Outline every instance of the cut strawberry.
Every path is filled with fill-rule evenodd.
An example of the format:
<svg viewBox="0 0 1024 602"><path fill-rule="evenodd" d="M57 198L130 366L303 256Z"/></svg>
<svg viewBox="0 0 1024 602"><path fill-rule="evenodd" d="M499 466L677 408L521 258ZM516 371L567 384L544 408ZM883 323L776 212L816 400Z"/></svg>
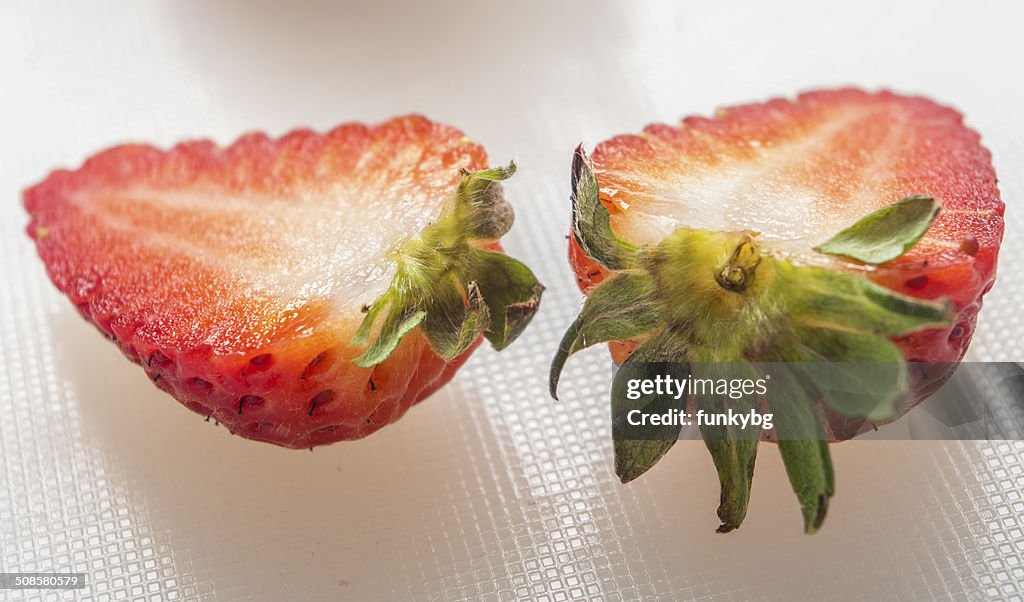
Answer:
<svg viewBox="0 0 1024 602"><path fill-rule="evenodd" d="M536 311L542 288L525 265L501 254L497 241L512 225L512 211L502 198L500 181L512 175L514 167L487 170L485 150L456 129L409 115L372 127L347 123L322 136L302 129L275 140L253 133L222 149L207 141L183 143L168 151L141 145L120 146L95 155L76 171L57 171L23 195L31 219L28 229L56 287L133 361L142 364L155 383L194 411L214 418L235 434L298 449L364 436L401 417L412 406L448 381L484 335L499 350L516 338Z"/></svg>
<svg viewBox="0 0 1024 602"><path fill-rule="evenodd" d="M784 436L775 428L782 456L801 503L808 533L820 527L833 487L828 448L815 439L843 439L901 415L944 383L967 349L983 295L991 288L1003 229L1003 208L989 154L957 112L922 98L846 89L806 93L793 100L780 99L718 111L714 118L687 118L677 126L651 125L640 135L620 135L597 146L591 162L579 148L573 166L573 224L569 257L589 301L565 337L551 369L552 395L565 360L578 350L606 340L623 368L647 362L733 363L784 362L873 363L890 366L891 392L868 407L852 407L782 378L789 399L775 413L790 415L794 424L819 423L801 437ZM703 433L722 480L721 531L735 529L744 518L757 443L709 434ZM625 482L648 470L675 441L616 441L616 471ZM932 370L909 372L905 362L928 362Z"/></svg>

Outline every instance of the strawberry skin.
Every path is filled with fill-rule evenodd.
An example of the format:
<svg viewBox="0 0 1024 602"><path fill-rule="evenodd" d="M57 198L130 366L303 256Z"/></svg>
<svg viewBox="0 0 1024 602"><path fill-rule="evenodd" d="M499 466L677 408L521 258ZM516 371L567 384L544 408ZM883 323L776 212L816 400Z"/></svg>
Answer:
<svg viewBox="0 0 1024 602"><path fill-rule="evenodd" d="M775 241L784 255L815 262L805 252L822 239L804 234L828 231L853 215L864 214L911 194L926 193L942 204L942 213L920 242L899 259L879 266L859 266L872 280L892 290L920 299L948 298L957 308L956 320L949 327L921 330L895 341L910 362L959 362L969 345L983 297L994 283L1004 212L989 151L981 146L978 134L964 125L960 113L924 98L850 89L805 92L794 100L782 99L719 110L714 118L688 117L677 125L650 125L639 135L621 135L597 145L592 156L603 202L611 213L613 227L627 238L653 243L689 212L678 209L686 204L705 210L704 186L716 186L709 194L738 197L736 214L720 218L727 228L759 230L770 248ZM584 293L606 276L608 271L584 254L571 236L568 256ZM944 382L947 375L922 383L918 398L923 399ZM631 346L612 345L617 359L625 358ZM791 204L791 199L815 199L807 203Z"/></svg>
<svg viewBox="0 0 1024 602"><path fill-rule="evenodd" d="M186 142L166 151L143 145L124 145L99 153L75 171L58 170L23 194L30 219L28 230L52 280L86 318L145 370L156 385L196 412L216 419L234 434L296 449L363 437L398 419L413 405L449 381L482 337L448 360L437 354L419 329L409 332L385 360L367 368L353 364L364 348L351 342L368 306L386 290L395 271L395 250L436 219L464 176L459 171L485 168L486 152L455 129L415 115L392 119L379 125L345 124L323 135L302 129L275 140L261 134L246 135L225 149L207 141ZM481 249L501 251L496 239L474 243Z"/></svg>

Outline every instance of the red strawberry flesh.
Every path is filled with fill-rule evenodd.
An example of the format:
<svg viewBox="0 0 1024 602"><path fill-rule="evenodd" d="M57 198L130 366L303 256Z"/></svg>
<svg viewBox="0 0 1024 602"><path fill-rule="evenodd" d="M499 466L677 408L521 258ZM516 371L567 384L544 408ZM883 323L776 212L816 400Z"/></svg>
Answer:
<svg viewBox="0 0 1024 602"><path fill-rule="evenodd" d="M146 371L158 385L197 412L212 416L238 435L298 448L364 436L400 417L412 405L448 381L473 348L449 363L437 356L419 332L410 333L386 361L368 369L351 364L361 351L350 345L366 306L386 291L395 272L395 249L436 219L461 179L460 171L486 167L486 152L455 129L412 115L375 126L345 124L323 135L302 129L275 140L260 134L246 135L225 149L206 141L184 143L166 151L143 145L125 145L100 153L74 171L58 171L23 194L31 219L28 228L52 279L85 316Z"/></svg>

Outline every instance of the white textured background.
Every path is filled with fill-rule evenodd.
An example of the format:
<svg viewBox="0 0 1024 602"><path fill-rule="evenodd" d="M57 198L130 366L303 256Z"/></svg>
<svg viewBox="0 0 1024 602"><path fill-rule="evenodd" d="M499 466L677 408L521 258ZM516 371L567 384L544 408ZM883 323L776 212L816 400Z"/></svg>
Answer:
<svg viewBox="0 0 1024 602"><path fill-rule="evenodd" d="M725 600L756 598L1022 598L1024 584L1024 443L854 442L833 447L839 488L823 533L807 538L775 449L762 448L748 520L736 534L715 536L717 484L703 444L683 441L651 474L625 488L612 476L607 403L609 364L604 351L590 351L570 364L559 405L545 393L546 363L580 302L564 257L569 163L573 146L728 104L845 82L926 94L960 107L994 154L1009 218L998 283L986 302L971 355L978 360L1024 360L1024 328L1018 305L1024 289L1021 198L1024 193L1024 80L1020 77L1022 5L1018 2L904 3L882 0L851 3L499 2L362 3L233 1L57 2L3 0L0 14L0 571L86 571L92 580L82 599L238 599L512 598L621 600L655 596ZM346 120L376 121L413 110L456 125L486 146L495 162L517 157L522 170L506 188L520 215L506 248L532 265L549 288L540 315L521 340L501 356L481 349L451 386L369 440L306 452L291 452L230 437L165 396L83 321L53 288L22 229L21 188L110 144L133 139L163 144L203 135L224 143L252 128L279 134L299 125L325 129ZM58 592L0 591L0 599L59 600Z"/></svg>

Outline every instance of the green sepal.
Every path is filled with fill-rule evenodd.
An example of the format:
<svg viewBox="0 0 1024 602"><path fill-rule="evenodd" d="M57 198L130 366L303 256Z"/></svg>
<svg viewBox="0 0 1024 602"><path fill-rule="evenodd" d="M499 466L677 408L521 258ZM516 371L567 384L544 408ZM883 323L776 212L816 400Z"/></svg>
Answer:
<svg viewBox="0 0 1024 602"><path fill-rule="evenodd" d="M362 367L370 367L384 361L394 350L404 336L422 322L426 315L425 311L406 306L396 306L392 304L388 308L388 312L378 333L370 346L364 353L354 360L355 365ZM364 322L367 326L365 330L361 327L356 336L358 340L365 341L368 334L370 325L377 314L371 311Z"/></svg>
<svg viewBox="0 0 1024 602"><path fill-rule="evenodd" d="M497 350L504 348L521 333L537 310L543 287L524 264L502 254L483 250L473 245L493 241L509 230L513 219L512 209L503 199L500 183L516 171L515 163L505 166L474 172L463 171L457 190L446 203L438 219L423 229L419 236L403 243L396 251L397 268L388 289L371 304L352 341L354 345L371 345L353 362L358 366L371 367L385 360L408 332L419 325L434 352L446 360L451 360L466 351L483 333ZM374 327L383 315L383 321L370 342Z"/></svg>
<svg viewBox="0 0 1024 602"><path fill-rule="evenodd" d="M462 292L454 282L443 289L447 292L440 292L431 299L425 317L422 322L422 330L433 350L446 361L450 361L468 349L487 328L490 322L489 311L481 296L480 290L475 283L469 282L466 288L466 300L462 299Z"/></svg>
<svg viewBox="0 0 1024 602"><path fill-rule="evenodd" d="M749 504L754 468L759 439L753 438L710 438L705 435L704 442L714 461L720 484L720 500L717 512L720 522L717 533L728 533L739 527L745 518Z"/></svg>
<svg viewBox="0 0 1024 602"><path fill-rule="evenodd" d="M835 491L834 473L822 422L812 399L796 377L784 369L772 370L772 384L766 395L766 404L774 416L774 424L778 447L790 482L800 504L804 522L805 533L812 534L820 528L824 521L830 500Z"/></svg>
<svg viewBox="0 0 1024 602"><path fill-rule="evenodd" d="M779 450L790 482L800 504L805 533L812 534L818 531L824 523L831 498L834 494L834 488L830 488L830 479L834 479L832 465L827 443L823 440L802 440L789 439L778 441Z"/></svg>
<svg viewBox="0 0 1024 602"><path fill-rule="evenodd" d="M844 416L878 421L892 418L906 399L910 384L909 373L902 352L890 341L881 337L846 331L795 326L793 339L779 342L779 351L804 383L813 386L824 402Z"/></svg>
<svg viewBox="0 0 1024 602"><path fill-rule="evenodd" d="M739 527L745 517L749 503L756 456L761 433L760 429L743 429L736 426L700 424L702 437L715 465L720 484L720 500L717 514L721 522L716 532L727 533ZM739 413L746 413L755 408L755 404L745 396L737 400L718 394L701 396L696 402L696 408L710 413L725 412L730 408ZM727 375L713 373L718 364L702 362L694 372L693 377L717 379L726 376L733 378L757 378L757 371L749 364L731 361L730 366L744 366L743 372L731 372Z"/></svg>
<svg viewBox="0 0 1024 602"><path fill-rule="evenodd" d="M614 437L615 425L623 422L631 410L642 410L644 414L663 413L669 410L685 408L686 397L676 400L672 396L640 394L639 399L633 400L628 399L628 382L633 379L651 378L659 374L665 374L678 379L686 378L688 373L687 350L684 341L666 330L656 334L636 349L617 371L613 380L611 396L611 412L613 423L613 439L615 472L622 483L627 483L637 478L654 466L677 441L682 425L666 425L650 427L644 439L624 439Z"/></svg>
<svg viewBox="0 0 1024 602"><path fill-rule="evenodd" d="M465 279L476 283L490 316L489 326L484 333L494 349L499 351L505 348L521 334L537 311L544 288L525 264L504 254L476 249L471 249L460 269Z"/></svg>
<svg viewBox="0 0 1024 602"><path fill-rule="evenodd" d="M903 255L920 240L940 213L941 207L932 197L913 195L878 210L862 218L851 226L841 231L814 249L825 254L836 255L875 265L885 263Z"/></svg>
<svg viewBox="0 0 1024 602"><path fill-rule="evenodd" d="M655 292L656 281L650 274L639 270L631 270L617 273L592 289L579 315L564 335L551 365L549 375L549 391L551 396L557 400L557 388L561 373L568 358L573 354L595 344L616 340L626 340L646 335L662 323L664 319L658 310Z"/></svg>
<svg viewBox="0 0 1024 602"><path fill-rule="evenodd" d="M571 176L572 232L574 239L587 256L609 269L617 270L631 267L635 264L638 246L617 236L611 228L610 214L600 199L598 182L589 159L581 145L576 148L573 160Z"/></svg>
<svg viewBox="0 0 1024 602"><path fill-rule="evenodd" d="M786 261L775 261L776 268L789 315L795 320L818 327L850 329L865 333L888 336L899 336L925 328L947 325L951 321L952 309L948 303L918 300L900 294L876 284L859 274L808 267L797 267Z"/></svg>

